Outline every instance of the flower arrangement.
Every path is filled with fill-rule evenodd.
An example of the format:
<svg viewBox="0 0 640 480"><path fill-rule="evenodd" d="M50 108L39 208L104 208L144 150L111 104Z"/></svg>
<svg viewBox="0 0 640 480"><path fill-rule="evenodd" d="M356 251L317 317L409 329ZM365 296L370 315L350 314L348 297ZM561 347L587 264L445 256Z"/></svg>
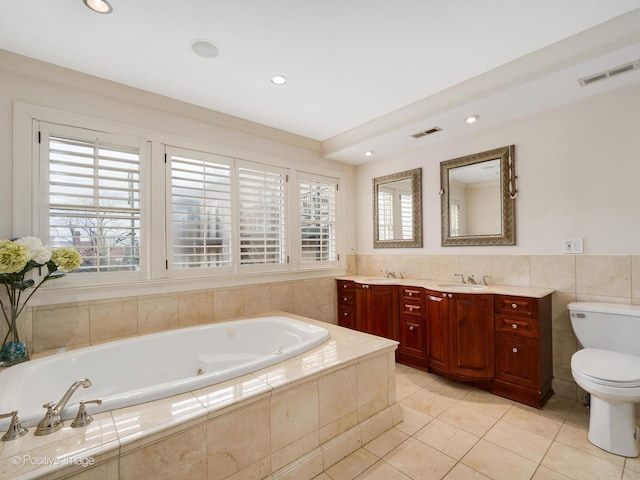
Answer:
<svg viewBox="0 0 640 480"><path fill-rule="evenodd" d="M64 247L53 249L43 245L40 239L33 237L24 237L14 240L0 240L0 283L5 284L7 300L0 297L0 304L5 321L8 327L8 331L4 339L0 353L0 365L5 366L12 365L29 359L26 350L24 343L19 340L17 325L17 320L29 300L42 284L47 281L63 277L66 273L76 269L82 264L82 257L76 249L69 247ZM40 277L44 266L47 270L45 274L37 283L31 278L24 279L26 274L37 268ZM22 300L23 292L35 286L26 298Z"/></svg>

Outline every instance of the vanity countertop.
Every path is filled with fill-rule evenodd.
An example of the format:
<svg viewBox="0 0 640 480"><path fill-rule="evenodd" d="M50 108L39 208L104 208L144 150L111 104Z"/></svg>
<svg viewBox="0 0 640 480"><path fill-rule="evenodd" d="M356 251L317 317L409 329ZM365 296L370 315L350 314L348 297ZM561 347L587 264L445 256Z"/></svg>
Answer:
<svg viewBox="0 0 640 480"><path fill-rule="evenodd" d="M336 280L348 280L363 284L378 285L394 285L420 287L431 290L452 293L457 293L494 294L535 298L542 298L554 292L554 289L531 287L496 285L490 285L486 286L480 285L462 284L451 281L416 279L398 279L372 276L358 275L349 275L347 276L339 276Z"/></svg>

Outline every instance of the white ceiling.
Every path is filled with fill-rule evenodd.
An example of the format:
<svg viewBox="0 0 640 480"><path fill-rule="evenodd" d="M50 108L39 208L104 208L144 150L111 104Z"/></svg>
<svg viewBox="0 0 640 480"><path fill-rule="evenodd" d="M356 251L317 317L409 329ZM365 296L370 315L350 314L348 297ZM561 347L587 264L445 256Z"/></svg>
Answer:
<svg viewBox="0 0 640 480"><path fill-rule="evenodd" d="M640 0L403 0L380 2L369 0L180 0L111 0L114 13L103 15L92 12L79 0L3 0L0 4L0 48L318 140L328 158L355 164L390 156L463 133L640 81L640 69L587 87L580 87L575 79L640 58ZM197 57L189 47L194 39L212 40L222 52L215 59ZM437 125L444 131L415 141L410 135ZM279 73L290 80L286 86L272 85L270 78ZM480 121L470 126L463 121L468 114L480 114ZM365 150L374 150L373 157L363 157Z"/></svg>

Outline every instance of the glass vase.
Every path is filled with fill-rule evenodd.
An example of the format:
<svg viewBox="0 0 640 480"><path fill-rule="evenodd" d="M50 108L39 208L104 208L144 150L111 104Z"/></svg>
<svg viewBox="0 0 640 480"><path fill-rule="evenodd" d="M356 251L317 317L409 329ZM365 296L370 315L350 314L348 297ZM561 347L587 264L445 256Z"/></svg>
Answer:
<svg viewBox="0 0 640 480"><path fill-rule="evenodd" d="M9 324L8 325L9 329L4 338L0 352L0 367L9 367L29 360L29 358L26 346L24 342L20 341L18 332L17 323L19 316L11 315Z"/></svg>

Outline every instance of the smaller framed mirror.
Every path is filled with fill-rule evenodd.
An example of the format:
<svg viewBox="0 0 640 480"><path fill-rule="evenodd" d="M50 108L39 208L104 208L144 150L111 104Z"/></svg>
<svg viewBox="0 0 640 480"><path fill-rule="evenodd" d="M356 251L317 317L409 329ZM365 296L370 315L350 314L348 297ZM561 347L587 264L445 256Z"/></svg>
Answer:
<svg viewBox="0 0 640 480"><path fill-rule="evenodd" d="M442 246L515 245L515 199L517 195L517 177L515 173L514 145L445 161L440 163L441 183L441 218Z"/></svg>
<svg viewBox="0 0 640 480"><path fill-rule="evenodd" d="M422 233L422 201L421 168L411 170L373 179L373 202L374 210L373 233L373 248L419 248L423 246Z"/></svg>

